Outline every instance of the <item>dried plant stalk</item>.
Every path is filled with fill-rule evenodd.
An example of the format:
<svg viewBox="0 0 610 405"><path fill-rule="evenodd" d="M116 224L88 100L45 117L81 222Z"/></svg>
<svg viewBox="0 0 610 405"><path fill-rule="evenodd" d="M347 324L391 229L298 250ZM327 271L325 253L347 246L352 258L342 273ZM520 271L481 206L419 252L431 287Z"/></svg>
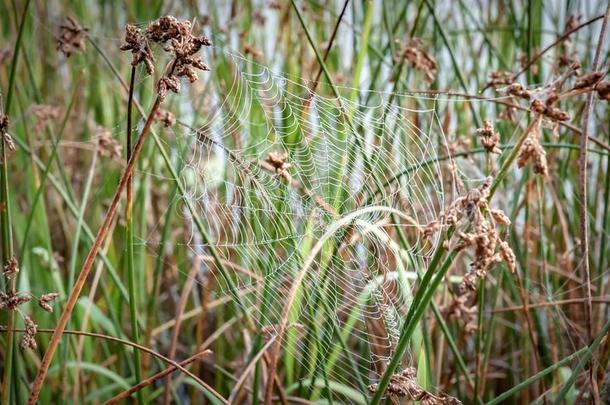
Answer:
<svg viewBox="0 0 610 405"><path fill-rule="evenodd" d="M204 37L194 37L190 31L190 22L186 21L180 22L172 16L166 16L159 19L150 24L144 36L137 38L143 41L153 41L161 44L171 40L171 46L164 49L172 54L173 58L167 72L159 81L157 95L123 173L105 217L104 221L97 234L93 244L88 253L80 273L66 304L40 365L28 402L33 405L37 402L43 384L55 352L92 267L98 252L109 230L118 210L121 195L125 192L137 160L141 152L161 104L166 96L166 89L163 83L169 80L178 83L178 77L185 76L192 82L197 79L193 75L193 68L208 70L207 66L200 59L192 57L201 47L211 43ZM130 38L129 27L126 40ZM123 46L123 50L134 49ZM170 89L176 92L179 89Z"/></svg>

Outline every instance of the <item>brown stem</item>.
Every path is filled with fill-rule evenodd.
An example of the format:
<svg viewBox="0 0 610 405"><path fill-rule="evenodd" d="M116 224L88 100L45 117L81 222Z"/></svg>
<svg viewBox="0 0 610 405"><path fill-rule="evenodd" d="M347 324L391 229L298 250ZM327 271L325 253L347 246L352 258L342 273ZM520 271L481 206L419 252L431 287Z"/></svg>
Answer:
<svg viewBox="0 0 610 405"><path fill-rule="evenodd" d="M154 119L155 114L160 106L162 101L161 97L157 96L153 105L124 172L121 178L103 223L98 232L94 242L88 253L78 278L71 293L50 341L41 363L28 400L28 404L33 405L37 402L43 384L55 352L61 340L62 335L90 272L98 252L110 228L112 222L117 212L121 196L125 190L130 177Z"/></svg>
<svg viewBox="0 0 610 405"><path fill-rule="evenodd" d="M224 404L229 404L220 394L198 377L178 363L145 346L140 345L127 340L108 335L97 333L72 330L65 330L61 333L71 335L93 337L107 340L132 347L138 350L149 354L165 362L179 370L191 378L217 398ZM38 329L38 333L54 333L57 329ZM3 327L0 327L0 331L5 333L10 331ZM12 332L24 332L24 329L14 329Z"/></svg>
<svg viewBox="0 0 610 405"><path fill-rule="evenodd" d="M167 357L174 360L176 352L178 337L182 321L182 317L189 296L201 264L200 256L197 256L193 265L187 277L187 279L183 288L176 312L176 322L173 329L171 339L170 349ZM171 398L171 375L168 374L165 381L164 404L169 405Z"/></svg>
<svg viewBox="0 0 610 405"><path fill-rule="evenodd" d="M580 141L578 192L580 203L579 215L580 219L581 251L581 265L582 277L586 284L585 320L587 333L587 344L591 344L593 333L591 279L589 265L588 214L587 189L588 181L587 158L588 136L590 120L592 111L594 92L590 92L587 96L585 107L583 114L582 135ZM610 11L610 2L609 2L605 13L593 64L592 70L597 71L600 67L601 56L607 28ZM593 356L587 366L592 386L593 398L595 404L600 403L599 392L595 372Z"/></svg>
<svg viewBox="0 0 610 405"><path fill-rule="evenodd" d="M513 76L514 80L524 73L537 61L547 52L562 42L569 38L572 34L604 17L605 16L600 15L593 18L579 25L573 29L566 32L556 40L548 46L541 51L536 54L520 71ZM492 84L488 84L480 91L482 92L488 89Z"/></svg>
<svg viewBox="0 0 610 405"><path fill-rule="evenodd" d="M112 405L117 404L121 401L127 399L135 393L152 384L163 377L172 373L178 369L172 365L167 368L157 373L150 377L143 380L129 389L122 392L105 402L105 405ZM210 354L211 350L207 350L201 351L179 363L181 367L185 367L194 361L199 359L199 358Z"/></svg>
<svg viewBox="0 0 610 405"><path fill-rule="evenodd" d="M323 59L325 63L327 59L334 42L338 29L346 11L347 7L349 3L349 0L346 0L343 6L339 16L335 25L324 54ZM323 72L323 68L320 66L313 83L313 87L311 89L311 93L315 93L315 91L319 83L320 76Z"/></svg>

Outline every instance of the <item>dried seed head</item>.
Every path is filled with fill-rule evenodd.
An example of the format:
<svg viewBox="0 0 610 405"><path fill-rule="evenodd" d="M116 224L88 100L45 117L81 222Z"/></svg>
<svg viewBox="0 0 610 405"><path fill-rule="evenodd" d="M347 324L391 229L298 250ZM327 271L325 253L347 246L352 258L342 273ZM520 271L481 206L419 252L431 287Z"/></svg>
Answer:
<svg viewBox="0 0 610 405"><path fill-rule="evenodd" d="M549 106L539 99L536 99L531 102L530 108L533 112L546 118L552 121L559 121L561 122L570 120L570 116L565 112L556 107Z"/></svg>
<svg viewBox="0 0 610 405"><path fill-rule="evenodd" d="M193 56L204 46L210 46L211 42L205 36L194 36L191 31L191 24L189 20L179 21L173 16L165 16L149 24L145 34L146 38L150 41L166 45L163 49L174 56L169 72L160 79L157 86L157 90L158 94L161 99L165 98L169 89L177 94L180 90L180 77L186 77L192 83L199 80L195 70L209 71L209 67L199 58Z"/></svg>
<svg viewBox="0 0 610 405"><path fill-rule="evenodd" d="M18 260L13 255L4 266L4 276L8 278L9 279L13 278L19 271L19 269Z"/></svg>
<svg viewBox="0 0 610 405"><path fill-rule="evenodd" d="M131 50L133 57L131 65L136 66L141 63L144 63L146 69L148 74L154 74L154 58L147 39L139 28L131 24L127 24L125 28L125 43L119 48L123 51Z"/></svg>
<svg viewBox="0 0 610 405"><path fill-rule="evenodd" d="M244 54L247 55L252 55L252 57L256 60L258 60L263 59L264 55L262 51L258 49L257 49L252 46L248 44L244 44Z"/></svg>
<svg viewBox="0 0 610 405"><path fill-rule="evenodd" d="M8 150L13 151L16 149L14 142L11 136L7 132L9 124L9 119L7 115L0 114L0 136L2 137L2 141L8 149Z"/></svg>
<svg viewBox="0 0 610 405"><path fill-rule="evenodd" d="M37 332L37 326L34 322L29 316L25 316L24 319L25 326L25 330L20 343L20 348L23 350L34 350L38 347L35 340L35 336Z"/></svg>
<svg viewBox="0 0 610 405"><path fill-rule="evenodd" d="M155 118L154 116L155 121L162 123L165 127L170 127L175 125L176 123L176 119L175 115L171 112L160 108L155 113Z"/></svg>
<svg viewBox="0 0 610 405"><path fill-rule="evenodd" d="M63 53L66 57L70 57L72 53L76 50L84 51L86 46L85 45L86 37L88 29L81 26L75 18L68 16L65 21L60 27L60 31L57 40L57 49Z"/></svg>
<svg viewBox="0 0 610 405"><path fill-rule="evenodd" d="M528 135L521 146L517 160L518 167L523 168L530 159L534 162L534 172L543 176L548 174L548 165L546 157L546 152L540 143L541 132L539 126L536 125Z"/></svg>
<svg viewBox="0 0 610 405"><path fill-rule="evenodd" d="M513 273L516 271L516 258L512 250L506 241L500 241L499 246L499 251L503 261L506 263L510 271Z"/></svg>
<svg viewBox="0 0 610 405"><path fill-rule="evenodd" d="M22 296L19 295L13 291L9 291L8 293L0 292L0 311L5 309L9 311L15 310L19 306L31 300L31 296L26 295Z"/></svg>
<svg viewBox="0 0 610 405"><path fill-rule="evenodd" d="M421 229L422 237L425 239L427 239L440 230L440 225L439 221L435 220L430 222L425 226Z"/></svg>
<svg viewBox="0 0 610 405"><path fill-rule="evenodd" d="M284 178L289 181L291 181L291 177L288 171L292 166L291 164L287 162L288 157L287 153L283 152L274 151L269 153L265 160L275 171L277 175Z"/></svg>
<svg viewBox="0 0 610 405"><path fill-rule="evenodd" d="M38 305L43 309L48 312L52 313L53 309L50 303L51 303L60 295L57 293L49 293L42 295L38 300Z"/></svg>
<svg viewBox="0 0 610 405"><path fill-rule="evenodd" d="M606 101L610 100L610 81L601 81L595 86L595 90L597 93L599 98Z"/></svg>
<svg viewBox="0 0 610 405"><path fill-rule="evenodd" d="M54 106L43 104L32 106L32 113L36 119L36 122L33 128L36 133L40 133L44 128L49 121L58 119L60 116L60 108Z"/></svg>
<svg viewBox="0 0 610 405"><path fill-rule="evenodd" d="M450 223L458 227L455 238L447 243L446 248L455 252L467 249L473 253L473 260L468 271L459 286L460 293L465 294L476 289L477 281L486 277L488 270L495 264L505 259L502 252L498 252L498 246L502 241L495 227L495 223L509 224L511 222L501 210L489 210L487 199L489 196L492 180L489 176L482 185L469 191L465 196L460 197L454 201L443 215L446 223ZM488 211L494 220L490 222L484 213ZM460 227L468 231L460 230Z"/></svg>
<svg viewBox="0 0 610 405"><path fill-rule="evenodd" d="M95 139L98 145L98 153L102 156L117 159L121 157L122 146L115 140L111 133L109 129L99 126L96 130L96 134Z"/></svg>
<svg viewBox="0 0 610 405"><path fill-rule="evenodd" d="M412 67L422 72L427 83L432 83L434 80L438 69L436 60L430 53L426 51L423 41L419 38L411 38L402 51L402 57L409 62Z"/></svg>
<svg viewBox="0 0 610 405"><path fill-rule="evenodd" d="M485 120L483 128L477 129L477 133L481 139L481 143L488 152L493 153L500 154L501 152L498 146L500 136L498 132L495 132L492 124L490 120Z"/></svg>
<svg viewBox="0 0 610 405"><path fill-rule="evenodd" d="M582 76L576 80L573 89L582 89L589 88L593 86L597 83L604 77L604 73L600 71L594 71Z"/></svg>
<svg viewBox="0 0 610 405"><path fill-rule="evenodd" d="M502 210L496 209L490 209L490 213L494 221L498 224L500 224L506 226L510 225L511 223L510 219L505 214Z"/></svg>
<svg viewBox="0 0 610 405"><path fill-rule="evenodd" d="M472 294L463 294L461 295L453 296L452 300L440 309L442 314L447 318L452 318L464 321L465 331L467 334L471 334L475 332L477 328L477 323L476 319L477 309L477 305L468 305L469 302L472 302Z"/></svg>
<svg viewBox="0 0 610 405"><path fill-rule="evenodd" d="M518 83L511 83L506 89L507 94L517 97L529 100L531 97L531 92L523 87L524 86Z"/></svg>
<svg viewBox="0 0 610 405"><path fill-rule="evenodd" d="M419 401L423 404L430 405L457 405L462 403L455 398L444 395L435 395L427 391L420 386L417 381L417 370L413 367L407 367L401 371L392 375L389 383L384 394L392 396L403 397L412 401ZM373 384L368 386L368 391L375 393L378 389L378 384Z"/></svg>
<svg viewBox="0 0 610 405"><path fill-rule="evenodd" d="M515 80L513 72L503 71L492 71L489 75L489 80L487 84L488 87L493 87L495 88L499 86L503 86L512 84Z"/></svg>

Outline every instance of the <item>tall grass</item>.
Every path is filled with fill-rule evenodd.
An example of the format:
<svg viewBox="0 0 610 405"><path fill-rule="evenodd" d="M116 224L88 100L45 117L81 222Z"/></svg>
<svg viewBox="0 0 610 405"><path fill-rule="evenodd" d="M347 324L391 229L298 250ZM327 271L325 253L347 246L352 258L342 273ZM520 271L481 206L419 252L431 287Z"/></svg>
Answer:
<svg viewBox="0 0 610 405"><path fill-rule="evenodd" d="M35 1L0 1L0 112L11 120L1 144L0 211L3 267L17 258L19 273L1 277L0 346L3 403L107 402L244 403L408 403L428 397L447 404L454 397L465 403L605 403L610 401L609 286L610 136L608 123L608 3L603 1L495 2L414 0L381 2L355 0L270 2L246 0L197 2ZM201 53L212 71L198 71L195 84L182 77L180 93L159 97L158 80L177 65L162 49L154 48L154 74L120 50L127 22L145 30L149 23L166 14L193 21L193 34L204 33L215 45ZM515 258L490 265L468 294L460 288L480 254L472 246L456 247L475 232L474 209L487 219L501 209L512 224L496 226L497 241L507 241ZM477 189L491 175L489 194L458 223L445 221L453 202ZM73 43L70 57L57 50L58 34L69 15L86 29ZM20 340L29 334L26 315L37 323L36 349L22 350ZM500 136L491 149L479 134L488 119ZM524 88L490 82L491 72L507 72ZM59 293L52 313L35 304L47 293ZM59 115L42 116L36 106L58 107ZM590 84L578 85L594 71L603 72ZM556 91L558 100L539 106L532 100L546 101ZM8 296L23 297L19 306L11 305ZM566 75L577 61L578 73Z"/></svg>

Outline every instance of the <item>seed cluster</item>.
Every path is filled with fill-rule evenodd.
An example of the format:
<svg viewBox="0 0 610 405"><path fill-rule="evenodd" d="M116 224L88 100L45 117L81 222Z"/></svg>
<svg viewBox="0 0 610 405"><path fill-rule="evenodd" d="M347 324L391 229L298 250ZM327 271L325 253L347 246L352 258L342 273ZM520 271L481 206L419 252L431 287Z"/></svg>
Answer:
<svg viewBox="0 0 610 405"><path fill-rule="evenodd" d="M176 119L175 115L171 112L167 110L159 108L155 113L155 114L154 118L156 122L162 123L166 128L174 126L176 123Z"/></svg>
<svg viewBox="0 0 610 405"><path fill-rule="evenodd" d="M13 255L4 266L4 270L3 275L8 279L12 279L19 271L19 267L17 259Z"/></svg>
<svg viewBox="0 0 610 405"><path fill-rule="evenodd" d="M96 130L95 140L98 146L98 152L101 156L108 157L114 159L119 159L121 156L122 147L118 141L114 138L110 130L104 127L99 126Z"/></svg>
<svg viewBox="0 0 610 405"><path fill-rule="evenodd" d="M36 119L36 122L33 128L35 133L40 133L42 131L49 121L55 120L59 118L60 114L60 108L54 106L43 104L32 106L32 113Z"/></svg>
<svg viewBox="0 0 610 405"><path fill-rule="evenodd" d="M535 125L531 131L528 134L519 151L519 154L517 158L517 163L520 168L524 167L530 160L533 161L534 172L544 176L548 174L548 166L546 157L546 153L540 142L541 132L539 125Z"/></svg>
<svg viewBox="0 0 610 405"><path fill-rule="evenodd" d="M75 18L68 16L63 24L61 24L56 46L58 50L62 52L66 57L70 57L74 51L84 51L86 48L86 39L88 28L82 27Z"/></svg>
<svg viewBox="0 0 610 405"><path fill-rule="evenodd" d="M16 148L13 140L9 133L8 134L9 119L7 115L0 114L0 135L5 145L10 151L14 151Z"/></svg>
<svg viewBox="0 0 610 405"><path fill-rule="evenodd" d="M269 153L265 160L275 171L276 174L290 182L291 181L291 177L288 171L293 165L287 161L288 157L287 153L283 152L274 151Z"/></svg>
<svg viewBox="0 0 610 405"><path fill-rule="evenodd" d="M386 394L392 396L403 397L412 401L419 401L423 405L457 405L462 403L457 399L447 395L435 395L427 391L420 386L417 381L417 370L413 367L408 367L397 373L391 376L390 381L386 389ZM378 388L378 384L373 384L368 386L369 392L376 392Z"/></svg>
<svg viewBox="0 0 610 405"><path fill-rule="evenodd" d="M15 311L22 315L25 326L25 330L20 343L20 347L24 350L31 349L33 350L37 348L35 337L37 330L37 326L29 315L23 315L19 307L37 297L29 293L25 292L18 292L10 287L6 292L0 291L0 310ZM16 258L13 257L5 263L3 275L9 280L15 277L19 271L19 264ZM47 312L54 312L51 303L60 295L56 293L47 293L37 299L38 305Z"/></svg>
<svg viewBox="0 0 610 405"><path fill-rule="evenodd" d="M426 49L423 41L419 38L411 38L404 48L400 56L406 60L412 67L422 72L427 83L432 83L436 76L438 67L435 59Z"/></svg>
<svg viewBox="0 0 610 405"><path fill-rule="evenodd" d="M493 126L490 120L485 120L483 128L477 129L477 133L481 139L481 142L485 149L490 153L500 154L501 151L498 145L500 138L499 133L495 131Z"/></svg>
<svg viewBox="0 0 610 405"><path fill-rule="evenodd" d="M180 90L180 78L185 77L192 83L198 80L196 70L206 71L210 70L201 58L193 56L204 46L210 46L211 42L204 36L196 36L192 34L192 27L189 20L181 21L172 16L164 16L150 23L144 32L134 25L128 24L125 30L125 42L120 49L124 51L131 50L133 55L132 65L136 67L139 63L144 63L149 74L154 72L154 58L151 50L150 43L156 43L162 45L164 51L171 54L173 58L168 72L161 77L157 85L157 91L160 98L165 99L168 90L178 94Z"/></svg>
<svg viewBox="0 0 610 405"><path fill-rule="evenodd" d="M462 294L475 290L477 281L484 278L489 270L497 263L505 262L511 271L515 271L515 257L509 245L501 239L496 228L497 224L505 226L511 224L508 218L501 210L493 210L489 208L487 199L489 195L492 180L489 176L482 185L469 191L465 196L460 197L453 202L442 216L446 225L456 225L456 238L446 242L449 249L457 252L467 249L472 250L474 258L469 270L460 284L459 289Z"/></svg>

